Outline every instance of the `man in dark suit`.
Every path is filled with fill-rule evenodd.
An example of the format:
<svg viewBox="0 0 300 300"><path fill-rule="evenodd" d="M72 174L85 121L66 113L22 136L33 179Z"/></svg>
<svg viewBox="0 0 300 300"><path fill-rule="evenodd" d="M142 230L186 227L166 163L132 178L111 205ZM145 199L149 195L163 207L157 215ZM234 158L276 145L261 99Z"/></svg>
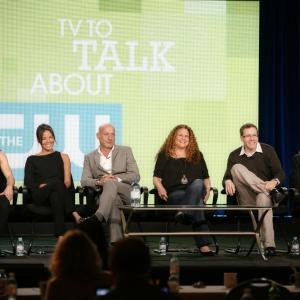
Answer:
<svg viewBox="0 0 300 300"><path fill-rule="evenodd" d="M117 206L123 203L130 204L130 199L131 183L139 181L140 177L137 165L130 147L115 145L115 128L110 124L101 125L96 135L100 144L98 148L85 156L84 161L83 173L81 179L81 185L94 188L95 190L100 187L103 189L98 201L99 205L97 210L93 216L83 219L83 223L100 223L104 222L109 223L110 229L110 242L114 242L123 237L122 236L120 212Z"/></svg>
<svg viewBox="0 0 300 300"><path fill-rule="evenodd" d="M272 206L272 199L277 205L285 196L277 191L277 187L284 181L284 173L277 155L274 149L270 145L264 144L258 142L258 129L254 124L246 123L240 129L240 136L243 146L238 148L230 153L227 164L227 168L223 180L223 184L228 195L233 196L237 191L237 197L241 205ZM271 209L267 213L263 221L260 234L265 251L265 255L270 256L276 255L273 224L273 214ZM259 218L264 211L259 210Z"/></svg>
<svg viewBox="0 0 300 300"><path fill-rule="evenodd" d="M10 201L12 201L13 197L13 192L14 178L10 167L7 158L5 154L0 149L0 232L4 231L5 227L7 223L8 215L9 215Z"/></svg>

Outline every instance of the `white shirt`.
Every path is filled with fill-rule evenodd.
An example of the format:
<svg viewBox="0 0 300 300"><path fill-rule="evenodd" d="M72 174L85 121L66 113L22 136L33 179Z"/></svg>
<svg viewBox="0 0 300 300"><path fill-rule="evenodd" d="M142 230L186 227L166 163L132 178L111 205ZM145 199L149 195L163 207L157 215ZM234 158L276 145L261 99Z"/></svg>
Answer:
<svg viewBox="0 0 300 300"><path fill-rule="evenodd" d="M245 152L244 146L242 146L241 151L239 155L240 156L244 155L244 154L248 157L250 157L254 155L254 153L256 152L263 153L260 143L257 143L257 145L255 152L253 152L253 153L250 154Z"/></svg>
<svg viewBox="0 0 300 300"><path fill-rule="evenodd" d="M112 172L112 151L114 150L114 146L112 149L107 156L107 158L101 151L99 146L98 151L100 155L100 165L107 173L111 174Z"/></svg>
<svg viewBox="0 0 300 300"><path fill-rule="evenodd" d="M114 149L114 145L112 149L113 150L111 150L107 156L107 158L101 151L99 146L98 151L100 155L100 165L108 174L112 174L112 152ZM116 177L119 183L120 182L123 181L118 177Z"/></svg>

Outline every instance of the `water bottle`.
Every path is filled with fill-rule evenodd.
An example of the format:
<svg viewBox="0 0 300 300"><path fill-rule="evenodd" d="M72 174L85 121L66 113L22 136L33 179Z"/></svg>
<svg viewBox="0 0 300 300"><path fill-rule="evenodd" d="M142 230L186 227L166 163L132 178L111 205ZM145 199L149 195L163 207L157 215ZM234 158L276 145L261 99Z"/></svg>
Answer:
<svg viewBox="0 0 300 300"><path fill-rule="evenodd" d="M160 255L166 255L167 250L167 246L166 239L165 237L161 237L159 243L159 251Z"/></svg>
<svg viewBox="0 0 300 300"><path fill-rule="evenodd" d="M141 195L140 188L139 184L137 182L133 182L131 191L130 196L130 200L131 206L136 207L138 207L140 204Z"/></svg>
<svg viewBox="0 0 300 300"><path fill-rule="evenodd" d="M293 237L291 245L291 249L290 253L293 255L300 255L300 250L298 237L294 236L296 237Z"/></svg>
<svg viewBox="0 0 300 300"><path fill-rule="evenodd" d="M12 272L10 272L8 277L6 289L7 300L16 300L17 298L17 282L15 278L15 274Z"/></svg>
<svg viewBox="0 0 300 300"><path fill-rule="evenodd" d="M179 278L180 270L180 266L178 257L175 255L173 255L170 260L169 268L169 273L170 273L168 281L168 286L171 293L178 293L179 291L180 283Z"/></svg>
<svg viewBox="0 0 300 300"><path fill-rule="evenodd" d="M170 260L169 271L170 275L173 275L177 277L179 281L180 268L180 265L178 257L175 255L173 255Z"/></svg>
<svg viewBox="0 0 300 300"><path fill-rule="evenodd" d="M25 248L24 243L22 237L19 237L16 245L16 256L24 256Z"/></svg>
<svg viewBox="0 0 300 300"><path fill-rule="evenodd" d="M6 273L4 269L0 269L0 297L4 296L6 294L7 278Z"/></svg>

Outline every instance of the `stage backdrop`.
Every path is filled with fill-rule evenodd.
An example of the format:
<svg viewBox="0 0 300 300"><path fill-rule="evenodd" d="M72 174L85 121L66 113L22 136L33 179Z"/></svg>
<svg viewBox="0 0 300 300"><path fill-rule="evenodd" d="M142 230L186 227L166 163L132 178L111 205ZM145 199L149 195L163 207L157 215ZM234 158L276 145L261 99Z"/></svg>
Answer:
<svg viewBox="0 0 300 300"><path fill-rule="evenodd" d="M258 122L258 57L259 1L230 1L136 0L118 1L104 0L50 1L31 0L23 1L1 0L0 5L1 16L0 131L0 146L7 154L18 184L23 184L23 169L27 156L37 151L35 128L42 122L51 124L55 130L57 142L55 149L69 153L72 163L72 172L76 183L80 180L84 155L98 146L95 133L99 125L110 122L116 126L117 143L131 146L139 166L143 185L152 186L152 176L156 153L171 129L178 124L185 123L193 128L208 165L213 185L220 188L228 154L234 148L240 145L239 128L244 122Z"/></svg>

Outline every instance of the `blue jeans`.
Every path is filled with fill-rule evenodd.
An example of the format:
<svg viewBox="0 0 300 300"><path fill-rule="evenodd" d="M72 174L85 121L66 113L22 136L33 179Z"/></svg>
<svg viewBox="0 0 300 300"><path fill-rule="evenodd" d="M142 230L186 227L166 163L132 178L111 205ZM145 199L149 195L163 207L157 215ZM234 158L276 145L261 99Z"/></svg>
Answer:
<svg viewBox="0 0 300 300"><path fill-rule="evenodd" d="M184 190L178 190L171 192L168 196L168 205L204 205L203 198L204 190L203 179L196 179ZM208 226L205 222L205 215L204 211L193 211L188 213L192 216L192 225L194 231L209 231ZM194 236L197 247L201 247L209 244L208 238L201 236Z"/></svg>

